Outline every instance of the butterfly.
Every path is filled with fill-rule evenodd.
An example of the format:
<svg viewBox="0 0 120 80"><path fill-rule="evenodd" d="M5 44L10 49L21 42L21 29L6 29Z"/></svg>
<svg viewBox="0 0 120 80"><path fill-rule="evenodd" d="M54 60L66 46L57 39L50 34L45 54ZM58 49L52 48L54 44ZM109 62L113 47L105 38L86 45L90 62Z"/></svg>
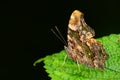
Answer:
<svg viewBox="0 0 120 80"><path fill-rule="evenodd" d="M67 41L67 45L64 46L65 49L69 58L70 58L76 62L80 64L86 65L86 66L99 69L102 70L104 70L105 65L105 61L108 59L109 55L106 53L104 48L102 44L94 39L93 37L95 36L95 32L91 27L87 25L84 19L84 14L78 10L76 10L71 14L68 26Z"/></svg>

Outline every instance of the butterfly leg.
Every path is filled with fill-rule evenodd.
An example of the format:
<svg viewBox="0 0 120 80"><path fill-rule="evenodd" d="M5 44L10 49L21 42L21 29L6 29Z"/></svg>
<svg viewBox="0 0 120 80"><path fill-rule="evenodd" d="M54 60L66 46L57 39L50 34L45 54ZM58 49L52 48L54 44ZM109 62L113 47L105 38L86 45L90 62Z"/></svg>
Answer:
<svg viewBox="0 0 120 80"><path fill-rule="evenodd" d="M78 62L78 59L77 61L78 69L80 72L80 66Z"/></svg>
<svg viewBox="0 0 120 80"><path fill-rule="evenodd" d="M62 65L63 67L67 58L67 55L65 55L63 64Z"/></svg>
<svg viewBox="0 0 120 80"><path fill-rule="evenodd" d="M63 64L61 65L64 66L66 60L68 55L65 55ZM67 47L65 45L64 48L66 52L67 54L68 52Z"/></svg>

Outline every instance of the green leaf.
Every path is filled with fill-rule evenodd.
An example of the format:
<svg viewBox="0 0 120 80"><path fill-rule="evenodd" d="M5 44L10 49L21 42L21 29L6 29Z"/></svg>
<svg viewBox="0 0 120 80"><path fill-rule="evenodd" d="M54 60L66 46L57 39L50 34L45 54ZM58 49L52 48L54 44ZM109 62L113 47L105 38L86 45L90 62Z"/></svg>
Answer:
<svg viewBox="0 0 120 80"><path fill-rule="evenodd" d="M53 54L54 55L47 56L44 58L38 59L33 65L35 66L36 64L42 62L40 61L44 61L45 64L44 67L45 68L47 73L49 73L48 77L49 75L51 78L51 80L120 80L120 66L119 68L120 64L120 42L118 41L120 38L120 34L110 34L112 35L101 37L103 38L99 38L96 40L100 41L103 45L107 53L108 55L109 53L109 58L106 62L105 70L103 71L97 70L99 69L90 68L84 65L80 64L79 67L79 69L77 63L68 58L66 60L64 65L63 66L64 61L64 57L67 55L65 51L66 50L62 50L61 52Z"/></svg>

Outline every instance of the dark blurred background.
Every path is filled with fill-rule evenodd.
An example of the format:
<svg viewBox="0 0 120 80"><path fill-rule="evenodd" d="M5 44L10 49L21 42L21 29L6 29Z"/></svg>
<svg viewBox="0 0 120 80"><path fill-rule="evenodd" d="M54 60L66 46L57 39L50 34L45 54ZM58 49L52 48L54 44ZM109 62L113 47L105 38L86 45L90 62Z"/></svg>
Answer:
<svg viewBox="0 0 120 80"><path fill-rule="evenodd" d="M5 79L7 75L8 76L16 79L15 77L13 76L17 76L19 80L20 78L25 79L41 80L47 80L51 79L46 75L48 75L43 67L45 65L42 63L36 65L38 66L34 67L32 66L33 62L40 58L50 55L56 52L58 52L64 49L64 45L51 31L52 28L53 30L56 25L60 31L65 39L66 40L67 31L69 18L71 14L75 9L79 10L83 12L85 16L84 16L86 23L90 26L95 30L96 34L95 38L98 38L104 36L109 35L113 33L116 34L120 33L120 8L119 10L120 5L120 1L118 0L76 0L72 1L66 0L57 0L53 1L49 0L37 1L36 0L32 2L28 1L19 1L20 4L11 4L15 1L2 2L5 4L1 4L1 13L0 17L1 37L1 45L0 66L0 72ZM32 68L32 73L31 70L31 66Z"/></svg>

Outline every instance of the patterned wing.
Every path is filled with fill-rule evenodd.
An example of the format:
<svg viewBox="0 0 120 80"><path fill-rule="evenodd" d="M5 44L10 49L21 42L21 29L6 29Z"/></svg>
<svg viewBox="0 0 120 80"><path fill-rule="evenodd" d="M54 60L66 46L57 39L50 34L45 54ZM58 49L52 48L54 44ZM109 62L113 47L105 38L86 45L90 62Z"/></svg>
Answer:
<svg viewBox="0 0 120 80"><path fill-rule="evenodd" d="M108 57L108 56L105 52L105 50L104 50L102 45L93 38L95 35L95 33L93 29L87 25L85 21L84 20L84 14L81 12L77 10L75 10L72 14L69 21L68 30L67 38L68 44L69 45L65 46L65 49L69 57L75 61L81 63L90 67L102 69L100 70L103 70L105 65L105 61Z"/></svg>

